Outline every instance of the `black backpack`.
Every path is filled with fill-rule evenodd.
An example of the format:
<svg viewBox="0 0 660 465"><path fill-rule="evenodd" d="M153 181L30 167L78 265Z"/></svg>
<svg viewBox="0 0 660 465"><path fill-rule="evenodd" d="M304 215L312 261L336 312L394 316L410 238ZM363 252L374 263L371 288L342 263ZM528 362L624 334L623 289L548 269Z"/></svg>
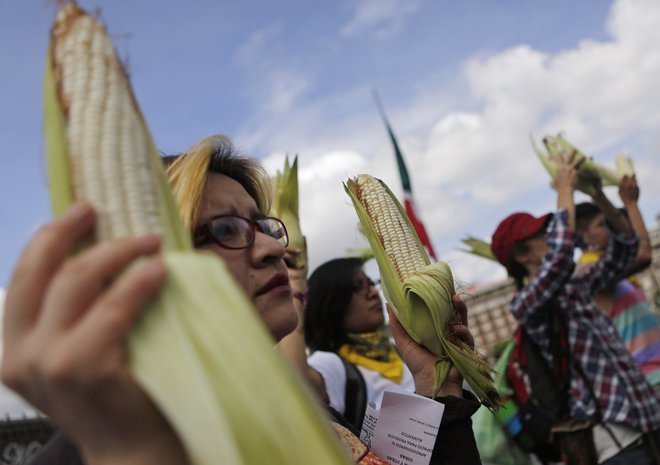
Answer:
<svg viewBox="0 0 660 465"><path fill-rule="evenodd" d="M561 461L571 464L597 463L597 457L592 430L594 424L601 423L605 429L614 443L621 449L621 444L606 425L601 422L601 412L591 381L585 374L580 364L571 356L568 344L567 327L562 314L550 301L542 314L547 320L548 334L553 363L550 367L542 355L539 347L522 327L517 328L514 338L514 348L507 364L506 375L508 383L513 389L514 393L510 400L513 404L519 427L516 435L508 434L522 449L535 454L542 463ZM570 367L582 380L594 404L596 409L594 418L571 418L569 408Z"/></svg>
<svg viewBox="0 0 660 465"><path fill-rule="evenodd" d="M355 428L360 433L367 405L367 391L364 379L357 367L353 364L340 357L341 360L344 365L346 373L345 402L345 409L344 416Z"/></svg>
<svg viewBox="0 0 660 465"><path fill-rule="evenodd" d="M538 346L520 325L516 330L513 339L513 347L506 368L507 384L513 389L513 396L504 399L504 404L496 416L510 439L524 451L535 454L542 463L561 461L560 452L557 442L552 440L551 429L568 416L569 359L566 329L559 311L547 312L548 326L550 333L550 349L553 355L553 366L549 367Z"/></svg>

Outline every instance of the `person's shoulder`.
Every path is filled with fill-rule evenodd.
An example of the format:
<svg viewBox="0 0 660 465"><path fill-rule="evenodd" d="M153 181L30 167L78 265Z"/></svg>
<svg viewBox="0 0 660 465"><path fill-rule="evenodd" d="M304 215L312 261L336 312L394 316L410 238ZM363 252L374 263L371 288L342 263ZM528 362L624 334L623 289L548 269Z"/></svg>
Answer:
<svg viewBox="0 0 660 465"><path fill-rule="evenodd" d="M310 355L308 359L308 363L312 366L319 366L321 365L331 367L343 367L342 361L339 355L333 352L325 351L315 351Z"/></svg>
<svg viewBox="0 0 660 465"><path fill-rule="evenodd" d="M345 395L347 374L343 363L340 357L333 352L315 351L308 359L309 366L320 374L324 381L325 389L328 396L330 406L343 414L345 410Z"/></svg>

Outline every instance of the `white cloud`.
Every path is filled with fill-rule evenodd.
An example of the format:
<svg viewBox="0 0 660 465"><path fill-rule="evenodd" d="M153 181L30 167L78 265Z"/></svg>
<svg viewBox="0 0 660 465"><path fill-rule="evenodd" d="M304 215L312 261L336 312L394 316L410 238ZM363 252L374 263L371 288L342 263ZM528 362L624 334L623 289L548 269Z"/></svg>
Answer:
<svg viewBox="0 0 660 465"><path fill-rule="evenodd" d="M395 35L403 29L406 17L418 10L420 3L415 0L359 0L355 2L356 8L353 17L342 29L342 36L349 37L359 35L365 33L377 38L389 37Z"/></svg>
<svg viewBox="0 0 660 465"><path fill-rule="evenodd" d="M653 0L620 0L615 3L608 18L608 41L585 40L557 53L542 52L522 43L494 54L467 59L458 78L464 82L449 89L429 86L428 81L409 107L388 108L410 171L417 205L441 259L450 260L457 279L465 283L490 281L503 275L502 268L458 251L460 238L469 233L488 239L498 220L513 211L523 209L538 213L553 208L554 196L548 186L550 180L533 154L529 138L531 133L538 142L543 135L563 130L569 140L604 164L613 166L614 153L624 149L633 157L642 189L641 205L650 221L660 209L660 184L656 179L660 146L660 94L656 82L660 72L660 3ZM332 95L298 106L284 117L262 119L262 125L247 124L242 133L249 145L267 139L270 147L290 147L293 140L301 156L302 227L308 237L312 269L325 260L344 254L347 248L365 243L356 230L356 217L340 185L349 176L365 170L385 180L396 194L401 194L398 173L385 132L371 109L349 115L335 111L339 108L364 108L369 90L359 88ZM373 4L364 1L349 30L354 32L384 23L395 8L384 6L382 12L371 11ZM254 136L261 131L269 137ZM328 115L332 114L340 121L333 121Z"/></svg>
<svg viewBox="0 0 660 465"><path fill-rule="evenodd" d="M249 86L249 92L247 96L254 106L256 114L261 116L287 112L298 106L302 98L309 87L309 77L293 64L289 62L285 65L281 57L285 53L280 42L285 27L278 23L253 32L239 49L236 55L236 61L243 69L246 82Z"/></svg>
<svg viewBox="0 0 660 465"><path fill-rule="evenodd" d="M273 63L268 63L267 58L271 55L267 52L269 48L282 34L284 27L282 24L276 23L256 31L251 34L245 42L238 50L236 56L237 61L242 64L249 67L256 66L268 66Z"/></svg>

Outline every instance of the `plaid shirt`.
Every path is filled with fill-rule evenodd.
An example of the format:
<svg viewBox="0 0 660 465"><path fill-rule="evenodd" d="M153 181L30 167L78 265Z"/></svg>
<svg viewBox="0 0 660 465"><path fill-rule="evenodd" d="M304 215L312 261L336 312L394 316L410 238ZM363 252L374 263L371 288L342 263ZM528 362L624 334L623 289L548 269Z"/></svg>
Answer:
<svg viewBox="0 0 660 465"><path fill-rule="evenodd" d="M595 304L592 299L593 294L611 284L634 259L638 245L637 237L615 237L611 241L604 257L579 276L572 276L574 267L573 256L575 238L572 230L568 229L568 214L566 210L559 210L550 222L546 238L549 249L536 276L515 296L512 302L512 314L525 328L530 336L540 347L545 359L551 364L552 358L549 348L548 319L540 313L555 308L562 312L567 327L569 350L572 360L570 367L569 408L572 417L597 418L597 412L594 398L598 400L601 421L625 424L639 431L646 432L660 429L660 400L630 356L611 321ZM592 398L589 386L575 369L575 363L579 364L594 393ZM554 304L546 305L553 298Z"/></svg>

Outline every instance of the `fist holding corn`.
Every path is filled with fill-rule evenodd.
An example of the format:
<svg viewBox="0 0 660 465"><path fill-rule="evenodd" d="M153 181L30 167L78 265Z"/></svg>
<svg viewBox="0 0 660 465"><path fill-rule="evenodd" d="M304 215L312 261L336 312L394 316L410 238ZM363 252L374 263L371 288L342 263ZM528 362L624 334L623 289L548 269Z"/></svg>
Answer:
<svg viewBox="0 0 660 465"><path fill-rule="evenodd" d="M616 169L612 170L602 165L595 163L593 160L571 144L560 134L555 136L551 135L544 137L542 142L546 149L547 153L545 153L532 142L534 150L543 166L551 177L555 176L557 169L555 161L557 157L565 157L569 154L574 151L578 159L582 161L578 167L578 177L576 189L589 195L593 196L595 192L594 183L599 183L603 186L617 186L624 175L631 176L634 172L631 159L620 154L616 155Z"/></svg>
<svg viewBox="0 0 660 465"><path fill-rule="evenodd" d="M384 183L372 176L361 174L345 183L345 189L353 203L360 222L373 250L379 268L384 295L399 321L414 340L428 349L437 357L435 369L434 396L436 396L445 380L452 363L473 389L484 405L493 410L498 409L499 397L492 380L492 370L470 346L446 333L447 324L456 316L451 300L454 293L453 278L448 265L443 262L431 263L402 207Z"/></svg>

